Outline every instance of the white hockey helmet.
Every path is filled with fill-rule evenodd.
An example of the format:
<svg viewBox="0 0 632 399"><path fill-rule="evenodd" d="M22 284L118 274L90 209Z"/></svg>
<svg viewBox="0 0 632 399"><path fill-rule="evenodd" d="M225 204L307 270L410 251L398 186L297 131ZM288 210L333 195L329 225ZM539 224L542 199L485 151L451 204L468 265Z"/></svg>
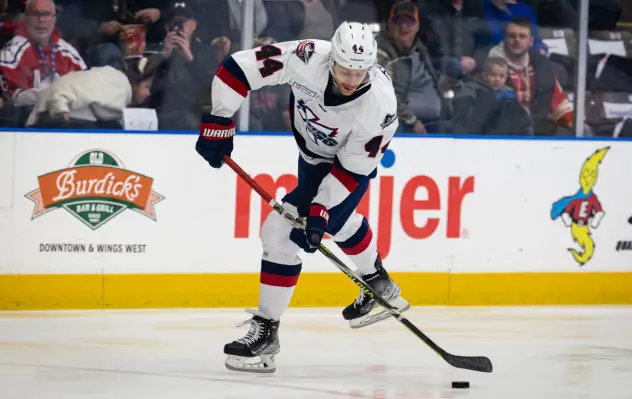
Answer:
<svg viewBox="0 0 632 399"><path fill-rule="evenodd" d="M377 54L377 44L370 27L366 24L345 21L335 31L331 41L330 60L330 68L333 68L334 63L346 68L355 69L362 69L369 70L376 64Z"/></svg>

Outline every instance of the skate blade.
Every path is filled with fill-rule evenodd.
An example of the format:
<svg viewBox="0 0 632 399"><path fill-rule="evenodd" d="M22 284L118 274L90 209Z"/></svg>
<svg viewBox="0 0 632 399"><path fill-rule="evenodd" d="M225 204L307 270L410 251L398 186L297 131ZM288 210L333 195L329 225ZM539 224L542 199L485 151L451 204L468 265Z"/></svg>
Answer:
<svg viewBox="0 0 632 399"><path fill-rule="evenodd" d="M252 357L244 357L228 355L225 362L225 366L228 370L241 372L258 373L274 373L276 370L276 366L274 358L274 355L264 355Z"/></svg>
<svg viewBox="0 0 632 399"><path fill-rule="evenodd" d="M349 324L352 329L357 329L365 327L379 322L388 318L392 316L390 312L380 306L378 306L366 315L362 317L355 319L349 321ZM398 309L401 314L410 309L410 305L407 301L400 297L399 297L389 303Z"/></svg>

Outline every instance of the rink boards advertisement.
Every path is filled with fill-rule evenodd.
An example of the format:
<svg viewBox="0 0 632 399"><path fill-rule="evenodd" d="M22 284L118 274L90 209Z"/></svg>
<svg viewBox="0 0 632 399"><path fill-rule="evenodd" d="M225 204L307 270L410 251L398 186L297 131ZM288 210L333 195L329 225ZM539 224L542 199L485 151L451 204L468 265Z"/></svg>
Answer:
<svg viewBox="0 0 632 399"><path fill-rule="evenodd" d="M0 308L214 306L256 305L261 251L260 226L271 209L230 168L212 169L195 151L196 136L181 134L0 133ZM499 140L397 137L392 141L358 210L368 218L384 263L416 304L627 303L632 301L632 189L628 175L632 165L632 142L556 140ZM279 199L296 185L297 150L292 136L250 135L236 137L233 158L260 184ZM356 288L320 254L302 254L303 270L294 300L295 306L340 305L354 298ZM344 260L348 260L329 238L324 243Z"/></svg>

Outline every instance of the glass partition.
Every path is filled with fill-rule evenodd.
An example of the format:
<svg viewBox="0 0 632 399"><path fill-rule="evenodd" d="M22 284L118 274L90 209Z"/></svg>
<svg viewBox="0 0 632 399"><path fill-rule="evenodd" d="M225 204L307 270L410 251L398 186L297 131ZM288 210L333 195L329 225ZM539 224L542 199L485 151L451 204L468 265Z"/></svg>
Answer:
<svg viewBox="0 0 632 399"><path fill-rule="evenodd" d="M368 22L378 41L378 61L391 75L399 102L400 132L428 134L548 136L623 137L630 135L628 118L632 113L632 28L632 4L615 0L586 0L583 12L581 0L421 0L408 2L386 1L264 1L267 7L291 16L293 23L287 24L286 19L272 17L266 33L284 39L326 38L340 21L349 20Z"/></svg>
<svg viewBox="0 0 632 399"><path fill-rule="evenodd" d="M33 127L37 128L197 130L202 113L212 110L212 81L223 59L238 51L277 42L316 39L329 40L341 21L365 22L378 42L377 62L390 74L398 99L399 133L421 134L549 136L630 136L632 108L632 6L621 0L586 0L585 30L581 30L581 0L415 0L411 1L363 0L152 0L140 1L36 0L0 2L3 13L0 70L2 78L1 121L3 127ZM245 131L291 131L288 103L290 85L269 86L250 92L241 113L233 117Z"/></svg>
<svg viewBox="0 0 632 399"><path fill-rule="evenodd" d="M632 5L629 1L603 0L589 2L588 7L587 61L586 59L587 70L585 100L586 107L585 122L588 132L586 136L613 137L632 137L632 101L632 30L630 26Z"/></svg>

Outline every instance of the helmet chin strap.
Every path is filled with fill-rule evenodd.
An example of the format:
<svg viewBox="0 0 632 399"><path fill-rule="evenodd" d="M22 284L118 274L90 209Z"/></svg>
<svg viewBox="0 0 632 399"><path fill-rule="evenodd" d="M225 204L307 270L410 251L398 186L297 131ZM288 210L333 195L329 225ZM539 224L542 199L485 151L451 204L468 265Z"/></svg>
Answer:
<svg viewBox="0 0 632 399"><path fill-rule="evenodd" d="M343 95L340 90L335 74L331 73L333 83L332 87L334 94L339 95Z"/></svg>

